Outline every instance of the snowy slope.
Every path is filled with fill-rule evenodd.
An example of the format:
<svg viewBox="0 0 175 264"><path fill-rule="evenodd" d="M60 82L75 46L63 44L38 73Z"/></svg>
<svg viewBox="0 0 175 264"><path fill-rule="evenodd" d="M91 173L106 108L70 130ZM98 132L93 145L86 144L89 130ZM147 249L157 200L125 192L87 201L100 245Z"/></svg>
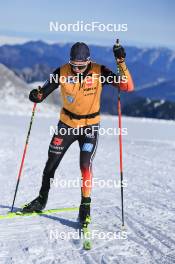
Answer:
<svg viewBox="0 0 175 264"><path fill-rule="evenodd" d="M55 214L50 216L38 216L34 218L24 218L0 220L0 264L40 263L45 264L68 263L81 264L85 263L90 264L99 263L106 264L110 263L131 264L170 264L175 263L175 228L174 199L175 169L174 164L175 138L174 134L175 128L175 123L170 121L163 121L128 118L124 118L123 126L128 128L128 136L124 136L124 177L129 184L124 193L125 199L125 218L127 229L127 239L110 240L97 239L93 240L93 249L87 252L82 250L82 246L79 240L73 239L56 239L50 240L50 230L67 233L77 231L77 212ZM1 127L0 134L1 146L0 153L1 159L0 182L0 214L5 214L10 208L12 200L24 142L29 121L29 116L1 115ZM42 172L47 156L48 147L51 137L49 130L50 125L56 125L58 117L45 118L36 113L36 119L33 126L25 166L16 201L16 208L36 197L41 183ZM119 232L121 224L120 188L104 188L94 187L92 197L92 228L101 232ZM110 179L119 179L118 138L114 136L100 135L99 146L94 163L94 177L105 180ZM80 201L80 188L57 188L53 186L51 190L47 208L55 208L69 206L78 206ZM74 143L68 151L56 173L56 179L71 179L80 178L78 144ZM100 127L117 127L117 121L115 117L104 116Z"/></svg>
<svg viewBox="0 0 175 264"><path fill-rule="evenodd" d="M22 80L17 76L16 77L15 73L2 64L0 64L0 113L4 113L3 114L7 113L12 115L16 114L21 115L31 115L32 104L29 100L28 97L30 90L32 90L34 86L33 87L29 85ZM38 110L41 114L48 115L55 114L57 110L56 106L45 103L41 105L38 104ZM38 84L37 83L35 87L36 89ZM48 101L49 102L50 98Z"/></svg>

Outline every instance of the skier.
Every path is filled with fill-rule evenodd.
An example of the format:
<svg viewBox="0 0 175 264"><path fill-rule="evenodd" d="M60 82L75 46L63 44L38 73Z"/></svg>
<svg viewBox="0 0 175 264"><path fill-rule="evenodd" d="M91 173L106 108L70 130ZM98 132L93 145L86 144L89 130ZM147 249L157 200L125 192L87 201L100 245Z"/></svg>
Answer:
<svg viewBox="0 0 175 264"><path fill-rule="evenodd" d="M125 61L126 54L123 47L114 45L113 50L116 61L118 65L119 71L117 75L103 65L95 64L90 58L90 53L89 48L84 42L77 42L72 47L70 53L70 62L56 69L53 73L53 78L46 81L42 88L32 90L30 93L29 98L32 102L39 103L43 101L47 96L60 86L63 105L60 115L60 119L58 123L58 129L51 141L48 152L48 158L43 172L42 181L42 185L39 192L39 196L28 204L27 203L21 211L25 213L27 212L42 211L45 207L47 202L51 179L53 179L56 170L61 160L71 144L78 140L80 151L80 166L82 178L81 195L81 203L79 209L79 219L81 223L85 223L90 222L91 185L92 181L92 163L97 147L99 131L100 115L100 97L102 89L102 78L95 78L98 77L103 77L103 84L111 84L111 77L112 79L112 85L122 91L130 92L134 90L132 78L126 66ZM77 128L80 133L75 133L69 128ZM64 129L64 135L62 132Z"/></svg>

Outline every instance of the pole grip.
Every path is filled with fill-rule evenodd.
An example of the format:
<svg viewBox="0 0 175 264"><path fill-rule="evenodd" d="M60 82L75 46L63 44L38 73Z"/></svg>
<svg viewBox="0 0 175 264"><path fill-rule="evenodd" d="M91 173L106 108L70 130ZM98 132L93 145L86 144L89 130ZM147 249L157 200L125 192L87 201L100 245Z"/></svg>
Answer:
<svg viewBox="0 0 175 264"><path fill-rule="evenodd" d="M119 47L120 45L118 37L116 40L116 46Z"/></svg>

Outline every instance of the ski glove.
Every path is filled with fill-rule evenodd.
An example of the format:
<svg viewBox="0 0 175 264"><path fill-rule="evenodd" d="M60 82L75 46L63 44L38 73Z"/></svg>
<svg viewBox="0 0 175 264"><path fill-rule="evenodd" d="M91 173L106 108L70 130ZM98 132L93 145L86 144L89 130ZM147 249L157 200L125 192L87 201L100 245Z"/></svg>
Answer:
<svg viewBox="0 0 175 264"><path fill-rule="evenodd" d="M33 103L38 103L42 102L42 99L43 95L41 91L37 89L34 89L30 92L29 97L30 101L35 102Z"/></svg>
<svg viewBox="0 0 175 264"><path fill-rule="evenodd" d="M126 56L126 53L124 48L122 46L118 46L114 45L113 48L113 52L116 59L117 60L119 60L124 59L122 60L123 62Z"/></svg>

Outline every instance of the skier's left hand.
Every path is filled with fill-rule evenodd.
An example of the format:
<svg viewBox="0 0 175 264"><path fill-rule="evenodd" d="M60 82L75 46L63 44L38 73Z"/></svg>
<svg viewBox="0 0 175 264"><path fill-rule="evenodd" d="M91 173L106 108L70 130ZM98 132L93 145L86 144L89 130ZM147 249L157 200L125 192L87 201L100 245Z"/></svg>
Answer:
<svg viewBox="0 0 175 264"><path fill-rule="evenodd" d="M121 46L114 45L113 47L113 51L115 58L119 63L124 61L126 56L126 54L125 49Z"/></svg>
<svg viewBox="0 0 175 264"><path fill-rule="evenodd" d="M38 89L34 89L30 92L29 97L30 101L35 102L33 103L38 103L42 102L42 98L43 96L41 91L40 90L40 86Z"/></svg>

